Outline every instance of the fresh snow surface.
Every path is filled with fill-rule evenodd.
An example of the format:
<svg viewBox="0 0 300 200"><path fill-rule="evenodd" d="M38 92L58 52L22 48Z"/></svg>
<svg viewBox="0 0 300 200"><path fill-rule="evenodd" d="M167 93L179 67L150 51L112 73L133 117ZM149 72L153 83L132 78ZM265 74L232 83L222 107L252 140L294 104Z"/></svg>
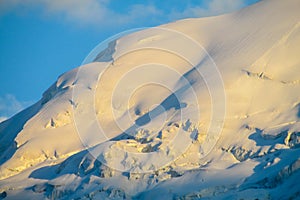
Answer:
<svg viewBox="0 0 300 200"><path fill-rule="evenodd" d="M300 0L263 0L256 4L231 14L206 18L187 19L156 27L135 32L110 42L107 48L95 56L94 61L65 73L44 93L40 101L9 119L0 123L0 199L200 199L300 199L300 120Z"/></svg>

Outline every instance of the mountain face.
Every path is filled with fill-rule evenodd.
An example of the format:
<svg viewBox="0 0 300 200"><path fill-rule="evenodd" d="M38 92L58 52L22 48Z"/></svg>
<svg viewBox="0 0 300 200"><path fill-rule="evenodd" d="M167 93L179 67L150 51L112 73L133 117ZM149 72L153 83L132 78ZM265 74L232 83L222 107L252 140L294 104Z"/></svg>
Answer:
<svg viewBox="0 0 300 200"><path fill-rule="evenodd" d="M0 199L200 199L300 199L300 188L298 182L300 175L300 56L300 0L264 0L254 5L231 14L206 18L181 20L157 27L135 32L110 42L107 48L95 55L91 62L63 74L44 94L40 101L0 124Z"/></svg>

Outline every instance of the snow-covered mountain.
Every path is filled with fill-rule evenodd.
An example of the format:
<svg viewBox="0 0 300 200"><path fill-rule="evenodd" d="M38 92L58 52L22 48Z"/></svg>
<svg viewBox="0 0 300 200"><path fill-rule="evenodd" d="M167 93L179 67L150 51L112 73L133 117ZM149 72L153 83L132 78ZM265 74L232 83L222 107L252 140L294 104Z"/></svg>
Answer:
<svg viewBox="0 0 300 200"><path fill-rule="evenodd" d="M44 93L40 101L0 124L0 199L194 199L202 198L217 199L300 199L300 147L300 0L264 0L254 5L233 13L214 17L183 20L160 26L135 32L110 42L106 49L96 54L92 62L65 73Z"/></svg>

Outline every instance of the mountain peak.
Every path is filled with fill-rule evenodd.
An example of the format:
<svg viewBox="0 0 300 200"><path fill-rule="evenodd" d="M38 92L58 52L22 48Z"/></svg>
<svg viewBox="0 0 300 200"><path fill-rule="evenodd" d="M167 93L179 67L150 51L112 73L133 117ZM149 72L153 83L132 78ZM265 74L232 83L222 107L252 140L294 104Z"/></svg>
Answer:
<svg viewBox="0 0 300 200"><path fill-rule="evenodd" d="M299 177L300 111L300 97L298 93L300 86L300 60L298 55L300 40L300 5L298 0L265 0L234 13L214 17L183 20L152 28L141 30L111 41L106 49L94 53L95 57L92 62L79 67L64 74L44 93L40 101L0 125L0 197L17 198L26 197L41 199L47 198L76 199L86 198L97 199L109 198L113 199L148 198L167 199L176 198L216 198L220 199L255 198L265 199L274 198L299 198L299 189L296 184Z"/></svg>

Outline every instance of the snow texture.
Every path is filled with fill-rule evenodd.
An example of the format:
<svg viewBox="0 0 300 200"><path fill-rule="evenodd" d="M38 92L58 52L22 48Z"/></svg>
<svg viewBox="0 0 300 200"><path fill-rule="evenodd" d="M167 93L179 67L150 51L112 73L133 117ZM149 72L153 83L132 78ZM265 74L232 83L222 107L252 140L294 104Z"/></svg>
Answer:
<svg viewBox="0 0 300 200"><path fill-rule="evenodd" d="M0 199L200 199L300 199L299 179L300 175L300 69L300 0L264 0L251 6L230 14L206 18L185 19L157 27L135 32L110 42L106 50L97 53L94 62L79 67L63 74L43 95L40 101L11 118L0 123Z"/></svg>

